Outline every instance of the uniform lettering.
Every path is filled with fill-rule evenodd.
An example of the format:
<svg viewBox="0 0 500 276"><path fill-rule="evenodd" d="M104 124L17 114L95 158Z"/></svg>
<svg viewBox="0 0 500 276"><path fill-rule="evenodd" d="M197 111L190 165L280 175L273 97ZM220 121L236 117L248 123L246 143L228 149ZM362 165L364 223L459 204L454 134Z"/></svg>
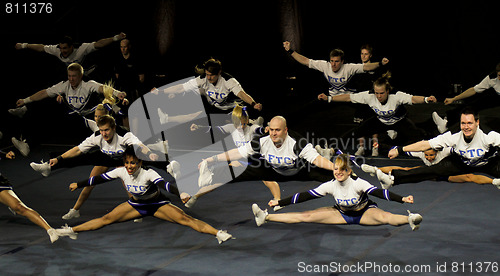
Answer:
<svg viewBox="0 0 500 276"><path fill-rule="evenodd" d="M329 76L328 75L328 79L330 83L342 83L346 81L346 78L344 77L337 78Z"/></svg>
<svg viewBox="0 0 500 276"><path fill-rule="evenodd" d="M357 205L358 203L358 198L353 198L349 199L337 199L337 204L341 205L343 204L341 203L345 203L343 205L346 206L346 205L348 206Z"/></svg>
<svg viewBox="0 0 500 276"><path fill-rule="evenodd" d="M69 104L81 103L85 103L85 97L72 96L68 96L67 99Z"/></svg>
<svg viewBox="0 0 500 276"><path fill-rule="evenodd" d="M294 165L295 161L290 157L286 157L271 155L273 154L268 154L267 156L267 160L269 163L282 164L290 165ZM274 159L274 163L273 161Z"/></svg>
<svg viewBox="0 0 500 276"><path fill-rule="evenodd" d="M484 150L479 148L477 149L459 150L458 151L459 154L464 157L469 158L473 158L480 157L484 155Z"/></svg>
<svg viewBox="0 0 500 276"><path fill-rule="evenodd" d="M212 91L208 91L207 93L210 98L217 100L224 99L226 97L226 93L221 93Z"/></svg>

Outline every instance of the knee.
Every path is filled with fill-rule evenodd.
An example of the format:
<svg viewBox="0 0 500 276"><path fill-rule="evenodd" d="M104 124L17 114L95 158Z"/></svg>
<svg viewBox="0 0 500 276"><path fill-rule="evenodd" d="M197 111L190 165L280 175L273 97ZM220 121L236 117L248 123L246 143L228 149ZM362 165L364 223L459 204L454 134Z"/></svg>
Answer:
<svg viewBox="0 0 500 276"><path fill-rule="evenodd" d="M14 205L9 207L18 214L22 216L26 216L28 212L31 209L29 209L20 202L18 202Z"/></svg>

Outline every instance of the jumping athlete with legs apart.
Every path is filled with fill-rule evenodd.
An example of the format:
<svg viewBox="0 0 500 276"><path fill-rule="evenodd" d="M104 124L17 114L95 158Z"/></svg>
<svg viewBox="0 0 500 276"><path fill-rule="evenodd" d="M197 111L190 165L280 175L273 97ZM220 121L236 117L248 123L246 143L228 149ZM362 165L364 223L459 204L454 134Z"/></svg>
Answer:
<svg viewBox="0 0 500 276"><path fill-rule="evenodd" d="M1 174L0 175L0 203L4 204L10 209L13 214L18 214L23 216L27 218L32 222L42 228L46 230L51 242L53 243L58 240L59 236L56 232L56 230L51 227L40 214L23 203L15 193L8 179ZM0 158L15 159L15 154L11 151L7 153L0 151Z"/></svg>
<svg viewBox="0 0 500 276"><path fill-rule="evenodd" d="M411 195L404 197L385 190L380 189L372 185L368 182L352 174L352 170L349 163L349 157L344 154L340 154L336 159L334 163L334 175L335 179L324 183L316 188L306 192L298 193L291 197L286 198L279 201L273 200L269 201L269 206L284 206L322 197L328 194L332 195L337 203L332 207L325 207L310 211L295 213L268 214L266 210L261 210L256 203L252 205L252 210L258 227L269 221L287 223L298 223L303 222L329 224L349 224L372 225L382 225L389 224L395 226L410 224L412 230L417 230L422 219L421 215L408 212L409 216L394 214L382 210L377 207L377 204L369 199L367 195L372 195L384 199L401 203L413 203L413 196Z"/></svg>
<svg viewBox="0 0 500 276"><path fill-rule="evenodd" d="M500 189L500 157L498 154L500 147L500 134L494 131L485 134L479 127L479 115L474 109L466 108L461 112L460 123L461 131L453 134L449 131L434 138L429 140L425 140L402 147L398 147L390 150L388 156L392 159L407 151L415 152L420 151L425 151L429 149L440 149L451 146L453 150L451 155L445 158L437 164L418 168L407 171L403 170L393 170L391 175L386 174L379 170L376 171L377 176L384 188L388 189L393 185L408 183L415 183L432 179L476 172L480 172L488 174L496 178L491 181L493 185Z"/></svg>
<svg viewBox="0 0 500 276"><path fill-rule="evenodd" d="M123 158L124 167L117 168L101 175L76 183L70 184L70 190L74 191L78 188L92 186L107 182L116 179L121 179L124 183L125 188L132 196L128 201L117 206L110 212L102 217L95 219L73 227L65 226L55 231L61 236L67 236L76 240L78 232L97 230L110 224L128 221L145 216L153 216L163 220L188 226L199 232L214 235L220 243L233 238L227 231L219 230L200 220L193 218L171 203L167 197L161 193L160 188L165 190L177 196L180 196L176 185L165 181L155 170L142 168L142 161L136 156L133 148L129 147L125 151Z"/></svg>

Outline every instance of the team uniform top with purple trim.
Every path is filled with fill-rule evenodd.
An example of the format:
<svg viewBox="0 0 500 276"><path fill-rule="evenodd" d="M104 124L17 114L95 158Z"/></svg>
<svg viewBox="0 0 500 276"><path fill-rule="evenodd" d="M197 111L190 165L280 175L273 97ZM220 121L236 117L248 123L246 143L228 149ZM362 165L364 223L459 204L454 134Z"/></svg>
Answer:
<svg viewBox="0 0 500 276"><path fill-rule="evenodd" d="M365 72L363 69L364 64L343 64L341 68L336 72L333 71L329 62L324 60L315 60L309 59L309 63L308 67L319 71L323 73L330 85L329 90L329 95L332 96L341 94L352 93L349 89L345 87L352 77L356 74Z"/></svg>
<svg viewBox="0 0 500 276"><path fill-rule="evenodd" d="M82 43L78 48L74 48L73 52L67 57L63 57L61 54L61 51L58 45L45 45L44 47L44 51L48 54L50 54L56 56L57 58L68 66L72 63L77 63L82 64L83 60L84 60L85 56L92 52L96 51L96 49L94 45L94 42L90 43Z"/></svg>
<svg viewBox="0 0 500 276"><path fill-rule="evenodd" d="M60 96L64 96L67 103L72 110L77 113L87 112L96 108L93 106L86 109L86 106L90 99L91 94L95 93L99 93L99 88L103 85L94 81L87 81L89 82L82 81L78 87L74 88L70 85L69 81L62 81L46 89L47 95L50 97ZM113 94L117 97L116 91Z"/></svg>
<svg viewBox="0 0 500 276"><path fill-rule="evenodd" d="M376 114L379 121L386 125L392 125L398 122L403 119L406 115L406 110L403 105L405 104L412 105L412 99L413 95L402 92L398 92L394 94L389 94L387 101L383 104L376 98L375 94L366 91L364 92L356 93L350 95L351 102L354 103L367 104Z"/></svg>
<svg viewBox="0 0 500 276"><path fill-rule="evenodd" d="M127 146L139 146L143 144L135 135L130 132L119 133L120 129L118 126L114 135L110 143L104 140L100 132L96 132L83 141L78 147L81 152L85 153L89 152L92 148L98 147L103 153L114 159L120 159Z"/></svg>
<svg viewBox="0 0 500 276"><path fill-rule="evenodd" d="M379 189L368 182L360 178L353 179L353 177L349 177L345 181L341 182L337 180L333 180L326 182L316 188L306 192L298 193L291 197L279 201L279 205L282 206L303 202L312 199L323 197L329 194L333 196L339 209L346 212L359 211L366 207L369 201L368 196L369 194L389 201L396 201L403 204L402 196L396 194L384 189Z"/></svg>
<svg viewBox="0 0 500 276"><path fill-rule="evenodd" d="M307 143L304 138L297 134L289 131L280 148L275 146L269 135L262 137L255 137L250 143L246 143L246 145L238 148L239 153L245 158L247 158L255 154L260 154L261 156L270 166L274 170L279 174L289 176L294 175L305 166L305 162L298 162L298 159L303 159L312 164L319 154L311 143Z"/></svg>
<svg viewBox="0 0 500 276"><path fill-rule="evenodd" d="M175 195L180 196L177 187L169 182L165 182L163 178L158 173L152 169L139 168L133 175L129 175L125 167L120 167L100 175L92 177L87 180L78 182L78 187L91 186L100 184L111 181L118 178L122 180L127 191L132 194L135 200L147 200L155 197L160 194L159 187Z"/></svg>
<svg viewBox="0 0 500 276"><path fill-rule="evenodd" d="M426 159L425 157L425 153L423 152L406 152L407 155L413 157L417 157L419 158L423 161L426 166L431 166L437 164L442 160L452 154L453 150L453 148L451 147L447 147L442 150L437 151L435 159L431 162Z"/></svg>
<svg viewBox="0 0 500 276"><path fill-rule="evenodd" d="M480 83L473 87L476 93L481 93L486 90L492 88L495 90L498 95L500 95L500 81L498 78L498 73L495 72L490 75L486 76Z"/></svg>
<svg viewBox="0 0 500 276"><path fill-rule="evenodd" d="M234 98L230 99L230 94L236 96L243 90L241 85L235 78L228 74L224 72L222 72L218 79L217 83L214 85L207 80L205 73L183 84L183 89L186 91L194 91L199 94L204 95L209 103L217 108L222 110L226 110L233 109L235 105L243 102L238 98Z"/></svg>
<svg viewBox="0 0 500 276"><path fill-rule="evenodd" d="M431 139L428 141L431 147L435 149L440 149L446 147L452 147L452 153L460 156L464 164L473 167L479 167L487 164L490 158L498 156L500 144L500 134L494 131L492 131L486 134L478 127L477 130L472 140L468 141L465 139L462 131L453 134L449 131L436 137Z"/></svg>

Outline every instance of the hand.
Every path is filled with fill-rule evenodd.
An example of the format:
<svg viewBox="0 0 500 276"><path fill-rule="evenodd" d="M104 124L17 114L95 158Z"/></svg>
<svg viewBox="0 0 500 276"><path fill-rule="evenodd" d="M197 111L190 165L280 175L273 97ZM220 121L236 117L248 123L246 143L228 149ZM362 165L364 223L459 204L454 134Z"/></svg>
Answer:
<svg viewBox="0 0 500 276"><path fill-rule="evenodd" d="M125 106L129 105L129 103L130 103L128 99L126 99L126 98L122 100L122 104Z"/></svg>
<svg viewBox="0 0 500 276"><path fill-rule="evenodd" d="M159 90L155 87L153 88L152 88L150 92L156 95L160 94L159 93Z"/></svg>
<svg viewBox="0 0 500 276"><path fill-rule="evenodd" d="M77 183L71 183L69 187L70 191L73 191L77 189L78 188Z"/></svg>
<svg viewBox="0 0 500 276"><path fill-rule="evenodd" d="M384 57L381 62L383 66L384 65L385 65L389 63L389 59L388 59Z"/></svg>
<svg viewBox="0 0 500 276"><path fill-rule="evenodd" d="M447 98L444 100L444 104L447 105L451 104L455 101L454 98Z"/></svg>
<svg viewBox="0 0 500 276"><path fill-rule="evenodd" d="M429 96L427 99L428 102L431 103L436 103L437 102L437 98L436 100L435 96Z"/></svg>
<svg viewBox="0 0 500 276"><path fill-rule="evenodd" d="M395 148L394 148L390 150L388 154L388 157L391 159L396 158L399 154L397 149Z"/></svg>
<svg viewBox="0 0 500 276"><path fill-rule="evenodd" d="M160 158L159 157L157 154L153 153L152 152L149 156L149 157L151 161L156 161Z"/></svg>
<svg viewBox="0 0 500 276"><path fill-rule="evenodd" d="M259 111L263 110L262 109L262 104L260 103L258 103L254 105L253 108L258 110Z"/></svg>
<svg viewBox="0 0 500 276"><path fill-rule="evenodd" d="M60 105L63 101L63 96L59 95L56 97L56 100Z"/></svg>
<svg viewBox="0 0 500 276"><path fill-rule="evenodd" d="M6 155L6 158L11 159L15 159L15 153L13 151L9 151Z"/></svg>
<svg viewBox="0 0 500 276"><path fill-rule="evenodd" d="M412 195L408 195L410 196L404 197L402 199L403 202L413 204L414 202L413 196Z"/></svg>
<svg viewBox="0 0 500 276"><path fill-rule="evenodd" d="M184 204L188 202L191 197L188 193L184 192L183 191L180 195L180 200L181 198L182 203L184 203Z"/></svg>
<svg viewBox="0 0 500 276"><path fill-rule="evenodd" d="M119 98L117 99L124 100L127 95L125 92L118 92L117 97Z"/></svg>
<svg viewBox="0 0 500 276"><path fill-rule="evenodd" d="M118 41L126 38L126 34L122 32L118 34L113 37L114 42L115 41Z"/></svg>
<svg viewBox="0 0 500 276"><path fill-rule="evenodd" d="M16 43L15 48L17 50L19 50L23 49L22 44L24 43Z"/></svg>
<svg viewBox="0 0 500 276"><path fill-rule="evenodd" d="M195 131L199 129L199 126L195 124L193 124L190 126L190 130L193 131Z"/></svg>
<svg viewBox="0 0 500 276"><path fill-rule="evenodd" d="M285 51L289 51L290 49L290 42L289 41L285 41L284 43L283 41L283 46L285 50Z"/></svg>
<svg viewBox="0 0 500 276"><path fill-rule="evenodd" d="M318 100L323 100L327 101L328 100L328 96L325 94L323 93L318 95Z"/></svg>
<svg viewBox="0 0 500 276"><path fill-rule="evenodd" d="M16 105L17 107L21 107L25 105L25 104L23 99L19 99L18 101L17 99Z"/></svg>
<svg viewBox="0 0 500 276"><path fill-rule="evenodd" d="M271 200L270 200L268 204L270 207L279 206L279 203L277 199L273 199Z"/></svg>
<svg viewBox="0 0 500 276"><path fill-rule="evenodd" d="M49 164L51 167L57 164L58 162L57 158L54 158L49 160Z"/></svg>

